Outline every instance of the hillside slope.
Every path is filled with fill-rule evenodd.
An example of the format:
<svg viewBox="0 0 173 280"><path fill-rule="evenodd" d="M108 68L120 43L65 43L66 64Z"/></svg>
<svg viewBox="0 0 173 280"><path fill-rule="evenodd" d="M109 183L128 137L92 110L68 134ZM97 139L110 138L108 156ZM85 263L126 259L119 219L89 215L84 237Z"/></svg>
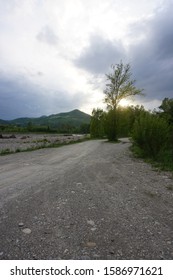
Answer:
<svg viewBox="0 0 173 280"><path fill-rule="evenodd" d="M23 126L27 126L29 123L33 125L42 126L49 126L52 128L56 128L64 126L62 125L67 125L71 126L78 127L82 124L89 124L90 120L90 115L87 114L77 109L74 110L69 112L68 112L56 114L53 114L49 116L43 116L36 118L18 118L10 121L6 121L0 120L0 124L9 124Z"/></svg>

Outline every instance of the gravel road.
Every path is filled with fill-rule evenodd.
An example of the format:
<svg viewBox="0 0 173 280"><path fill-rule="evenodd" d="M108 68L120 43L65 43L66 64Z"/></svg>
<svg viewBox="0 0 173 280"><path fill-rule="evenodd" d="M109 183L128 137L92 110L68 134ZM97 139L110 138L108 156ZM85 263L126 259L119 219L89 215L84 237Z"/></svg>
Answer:
<svg viewBox="0 0 173 280"><path fill-rule="evenodd" d="M130 142L125 139L117 144L110 143L101 140L91 141L65 146L59 148L45 149L8 155L0 157L0 259L115 259L173 259L173 178L171 174L154 170L152 166L134 158L129 150Z"/></svg>

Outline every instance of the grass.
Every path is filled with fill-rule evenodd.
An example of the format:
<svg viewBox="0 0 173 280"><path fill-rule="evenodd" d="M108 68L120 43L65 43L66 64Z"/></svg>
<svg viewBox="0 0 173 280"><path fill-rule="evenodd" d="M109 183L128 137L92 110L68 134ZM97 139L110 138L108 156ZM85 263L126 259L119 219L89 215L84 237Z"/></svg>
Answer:
<svg viewBox="0 0 173 280"><path fill-rule="evenodd" d="M46 139L34 140L33 139L32 143L50 143L50 140L49 140L45 138Z"/></svg>
<svg viewBox="0 0 173 280"><path fill-rule="evenodd" d="M157 195L154 193L150 191L144 191L144 194L151 198L155 198Z"/></svg>
<svg viewBox="0 0 173 280"><path fill-rule="evenodd" d="M170 185L166 186L167 189L171 191L173 191L173 185Z"/></svg>
<svg viewBox="0 0 173 280"><path fill-rule="evenodd" d="M167 151L163 151L159 154L157 158L155 159L151 157L146 156L144 151L139 147L137 145L133 144L130 148L135 157L144 159L144 161L151 164L156 168L160 170L167 171L173 171L173 158L172 151L168 150Z"/></svg>
<svg viewBox="0 0 173 280"><path fill-rule="evenodd" d="M11 153L12 153L14 152L9 149L9 148L5 148L7 149L4 149L0 151L0 155L5 155Z"/></svg>

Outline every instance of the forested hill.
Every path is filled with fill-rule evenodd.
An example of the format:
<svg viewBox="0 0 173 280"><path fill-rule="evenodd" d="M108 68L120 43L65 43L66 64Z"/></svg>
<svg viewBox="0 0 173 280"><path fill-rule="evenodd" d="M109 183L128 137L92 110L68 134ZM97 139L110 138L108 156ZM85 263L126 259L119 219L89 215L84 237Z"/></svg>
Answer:
<svg viewBox="0 0 173 280"><path fill-rule="evenodd" d="M82 124L89 124L91 116L77 109L74 110L69 112L68 112L56 114L53 114L49 116L43 116L36 118L19 118L9 121L0 120L0 124L8 124L20 126L26 126L29 124L31 124L35 126L49 126L53 128L56 128L61 127L64 125L68 125L76 127L78 127Z"/></svg>

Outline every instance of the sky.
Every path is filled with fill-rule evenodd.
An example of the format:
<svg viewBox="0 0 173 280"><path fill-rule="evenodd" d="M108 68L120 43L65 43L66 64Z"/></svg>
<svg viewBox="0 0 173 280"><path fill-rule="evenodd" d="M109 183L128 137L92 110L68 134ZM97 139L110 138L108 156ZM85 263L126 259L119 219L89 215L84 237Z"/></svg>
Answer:
<svg viewBox="0 0 173 280"><path fill-rule="evenodd" d="M147 110L157 108L165 97L173 98L173 0L63 0L0 0L0 119L8 120L21 117L36 117L70 111L74 109L79 109L87 113L91 114L93 108L105 108L103 92L106 84L106 73L111 73L111 64L118 64L121 60L124 64L130 63L132 72L136 87L144 89L145 96L137 98L125 104L144 105Z"/></svg>

